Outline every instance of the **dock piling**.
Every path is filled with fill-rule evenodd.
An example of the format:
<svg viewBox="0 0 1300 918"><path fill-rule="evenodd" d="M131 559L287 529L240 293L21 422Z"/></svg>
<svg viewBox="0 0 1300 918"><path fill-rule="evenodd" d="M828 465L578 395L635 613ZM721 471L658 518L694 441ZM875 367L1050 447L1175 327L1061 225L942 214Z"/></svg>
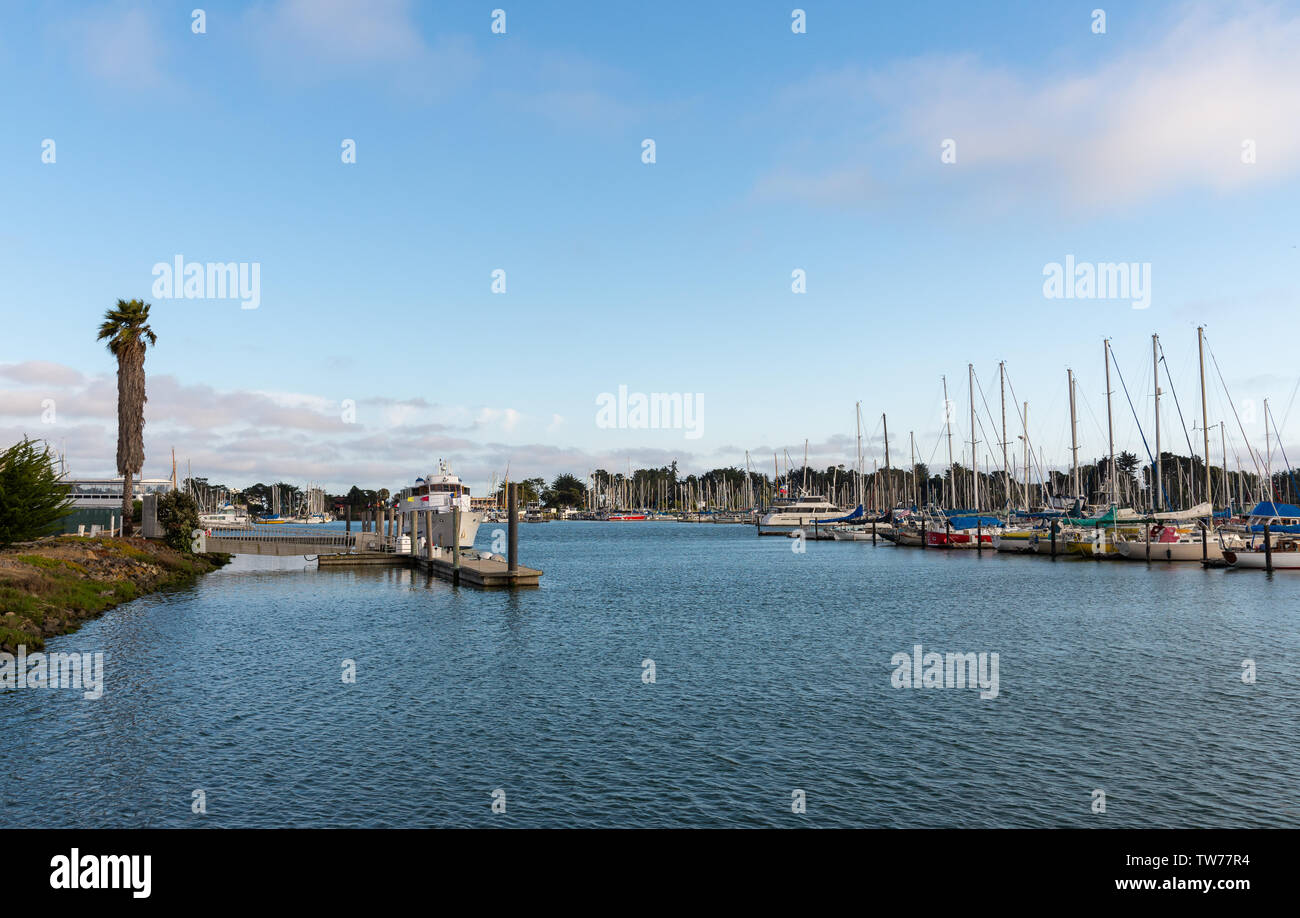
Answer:
<svg viewBox="0 0 1300 918"><path fill-rule="evenodd" d="M458 585L460 577L461 557L460 532L461 524L461 511L459 507L452 507L452 526L453 530L452 537L452 583Z"/></svg>
<svg viewBox="0 0 1300 918"><path fill-rule="evenodd" d="M508 486L508 569L512 575L518 571L518 484L512 481Z"/></svg>

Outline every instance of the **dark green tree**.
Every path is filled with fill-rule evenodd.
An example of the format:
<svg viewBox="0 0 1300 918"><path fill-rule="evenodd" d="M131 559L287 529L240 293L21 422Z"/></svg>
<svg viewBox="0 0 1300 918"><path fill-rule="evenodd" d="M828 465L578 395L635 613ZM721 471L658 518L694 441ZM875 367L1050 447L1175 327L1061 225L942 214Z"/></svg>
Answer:
<svg viewBox="0 0 1300 918"><path fill-rule="evenodd" d="M198 517L198 507L192 496L185 492L177 490L169 492L159 497L157 508L157 519L164 533L163 540L169 547L186 554L192 553L193 530L201 528Z"/></svg>
<svg viewBox="0 0 1300 918"><path fill-rule="evenodd" d="M36 442L25 438L0 453L0 549L19 541L27 541L51 534L59 529L59 521L72 511L67 485L62 484L54 467L53 456L47 445L38 449Z"/></svg>
<svg viewBox="0 0 1300 918"><path fill-rule="evenodd" d="M546 506L551 508L566 507L577 507L583 504L585 497L585 484L575 476L567 473L558 475L552 483L549 489L544 492L543 498Z"/></svg>

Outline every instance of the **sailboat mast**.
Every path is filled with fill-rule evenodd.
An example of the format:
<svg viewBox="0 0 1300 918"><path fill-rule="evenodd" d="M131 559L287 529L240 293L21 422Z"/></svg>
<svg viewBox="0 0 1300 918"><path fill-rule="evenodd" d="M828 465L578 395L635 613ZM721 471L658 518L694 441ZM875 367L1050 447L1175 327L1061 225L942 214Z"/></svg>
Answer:
<svg viewBox="0 0 1300 918"><path fill-rule="evenodd" d="M885 454L885 473L889 483L888 488L888 506L893 509L894 503L889 446L887 419L886 415L882 413L882 421L884 432Z"/></svg>
<svg viewBox="0 0 1300 918"><path fill-rule="evenodd" d="M1155 447L1154 486L1151 497L1152 511L1156 510L1163 504L1161 497L1163 493L1162 480L1161 441L1160 416L1159 412L1160 396L1158 352L1158 335L1152 334L1153 374L1155 389L1154 401L1155 415Z"/></svg>
<svg viewBox="0 0 1300 918"><path fill-rule="evenodd" d="M1007 449L1006 402L1005 360L999 363L1001 398L1001 411L1002 433L1001 442L1003 462L1004 507L1009 509L1011 503L1010 490L1010 474Z"/></svg>
<svg viewBox="0 0 1300 918"><path fill-rule="evenodd" d="M856 443L857 447L856 488L857 504L862 506L862 451L861 428L861 403L859 400L855 405L856 429Z"/></svg>
<svg viewBox="0 0 1300 918"><path fill-rule="evenodd" d="M1075 392L1075 380L1071 369L1067 369L1067 375L1070 406L1072 451L1072 480L1074 496L1077 500L1080 496L1080 486L1078 456L1077 429L1077 418Z"/></svg>
<svg viewBox="0 0 1300 918"><path fill-rule="evenodd" d="M1267 476L1267 490L1262 492L1271 503L1274 499L1273 488L1273 481L1271 469L1271 441L1269 417L1269 400L1264 398L1264 422L1266 437L1266 453L1264 459L1264 469Z"/></svg>
<svg viewBox="0 0 1300 918"><path fill-rule="evenodd" d="M949 464L947 506L951 508L956 505L955 487L956 483L953 468L952 435L951 423L952 407L948 397L946 385L946 375L943 378L945 421L947 429L948 457Z"/></svg>
<svg viewBox="0 0 1300 918"><path fill-rule="evenodd" d="M1023 403L1024 429L1024 497L1025 511L1029 513L1031 509L1030 498L1030 443L1028 431L1029 408L1027 401Z"/></svg>
<svg viewBox="0 0 1300 918"><path fill-rule="evenodd" d="M978 471L976 425L975 411L973 399L974 380L973 369L973 364L968 364L968 383L970 407L972 445L972 463L971 467L973 508L977 512L980 508L978 489Z"/></svg>
<svg viewBox="0 0 1300 918"><path fill-rule="evenodd" d="M911 465L912 487L912 500L913 506L919 506L918 495L918 487L916 475L915 446L915 442L914 431L910 431L909 435L911 446Z"/></svg>
<svg viewBox="0 0 1300 918"><path fill-rule="evenodd" d="M1208 425L1206 384L1205 379L1204 344L1204 326L1198 326L1198 343L1200 370L1202 413L1202 424L1204 436L1205 468L1205 500L1211 503L1211 512L1213 509L1213 501L1211 487L1211 468Z"/></svg>
<svg viewBox="0 0 1300 918"><path fill-rule="evenodd" d="M1110 501L1112 505L1117 505L1116 488L1117 481L1115 463L1113 425L1112 395L1110 373L1110 338L1104 340L1105 348L1105 359L1108 429L1109 459L1109 487Z"/></svg>
<svg viewBox="0 0 1300 918"><path fill-rule="evenodd" d="M1223 459L1223 488L1225 507L1231 506L1231 491L1229 483L1229 478L1228 461L1226 451L1226 435L1225 424L1222 420L1220 423L1221 433L1221 443Z"/></svg>

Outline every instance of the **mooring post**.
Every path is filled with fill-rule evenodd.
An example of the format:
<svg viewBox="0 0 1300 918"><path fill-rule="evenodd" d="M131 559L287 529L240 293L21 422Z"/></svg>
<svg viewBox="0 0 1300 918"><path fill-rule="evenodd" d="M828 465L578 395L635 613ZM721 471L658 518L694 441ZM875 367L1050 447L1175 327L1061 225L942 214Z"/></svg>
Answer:
<svg viewBox="0 0 1300 918"><path fill-rule="evenodd" d="M1270 532L1270 524L1264 523L1264 530L1265 559L1266 563L1265 568L1267 572L1272 573L1273 569L1272 558L1271 537Z"/></svg>
<svg viewBox="0 0 1300 918"><path fill-rule="evenodd" d="M923 550L927 548L927 539L926 518L922 515L921 524L921 546Z"/></svg>
<svg viewBox="0 0 1300 918"><path fill-rule="evenodd" d="M1144 528L1146 533L1145 550L1147 564L1150 563L1151 557L1151 525Z"/></svg>
<svg viewBox="0 0 1300 918"><path fill-rule="evenodd" d="M1057 538L1058 524L1056 520L1052 520L1049 528L1050 530L1050 550L1051 556L1054 560L1057 555Z"/></svg>
<svg viewBox="0 0 1300 918"><path fill-rule="evenodd" d="M453 531L452 535L453 575L453 584L458 584L460 573L460 558L461 554L460 535L461 511L459 507L453 507L452 514L452 521Z"/></svg>
<svg viewBox="0 0 1300 918"><path fill-rule="evenodd" d="M419 511L413 510L409 513L410 535L411 544L410 551L412 556L418 558L419 554L418 543L419 521Z"/></svg>
<svg viewBox="0 0 1300 918"><path fill-rule="evenodd" d="M982 517L977 517L977 552L982 553Z"/></svg>
<svg viewBox="0 0 1300 918"><path fill-rule="evenodd" d="M512 481L508 486L508 555L507 560L509 573L517 573L518 566L518 484Z"/></svg>
<svg viewBox="0 0 1300 918"><path fill-rule="evenodd" d="M423 523L425 532L426 546L426 556L432 565L434 555L434 546L433 535L432 514L432 510L425 510Z"/></svg>
<svg viewBox="0 0 1300 918"><path fill-rule="evenodd" d="M352 521L352 506L350 502L346 506L346 517L345 532L351 533Z"/></svg>
<svg viewBox="0 0 1300 918"><path fill-rule="evenodd" d="M1208 550L1207 537L1208 527L1203 521L1201 529L1202 557L1203 563L1208 562Z"/></svg>
<svg viewBox="0 0 1300 918"><path fill-rule="evenodd" d="M872 545L876 544L877 538L877 524L874 519L872 522Z"/></svg>

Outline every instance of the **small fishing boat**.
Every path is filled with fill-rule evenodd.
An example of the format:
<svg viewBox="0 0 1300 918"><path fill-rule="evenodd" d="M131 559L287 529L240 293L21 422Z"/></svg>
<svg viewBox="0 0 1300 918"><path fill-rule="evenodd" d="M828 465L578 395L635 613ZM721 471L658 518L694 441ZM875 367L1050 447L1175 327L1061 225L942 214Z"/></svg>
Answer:
<svg viewBox="0 0 1300 918"><path fill-rule="evenodd" d="M1230 567L1248 569L1267 569L1270 563L1273 570L1300 570L1300 541L1292 537L1278 539L1272 546L1271 552L1266 552L1262 546L1222 551L1222 558Z"/></svg>
<svg viewBox="0 0 1300 918"><path fill-rule="evenodd" d="M1030 553L1034 552L1039 537L1044 531L1035 527L1005 528L994 533L992 537L992 543L995 549L1001 552Z"/></svg>
<svg viewBox="0 0 1300 918"><path fill-rule="evenodd" d="M1207 559L1213 561L1223 560L1223 548L1218 538L1206 534L1203 543L1201 530L1181 529L1156 523L1140 538L1127 538L1122 534L1117 536L1115 548L1124 559L1141 561L1150 560L1178 562L1197 562Z"/></svg>
<svg viewBox="0 0 1300 918"><path fill-rule="evenodd" d="M992 547L995 533L1003 527L1002 521L997 517L977 515L971 516L950 516L943 527L928 528L926 534L926 543L928 547L964 549L986 546Z"/></svg>

